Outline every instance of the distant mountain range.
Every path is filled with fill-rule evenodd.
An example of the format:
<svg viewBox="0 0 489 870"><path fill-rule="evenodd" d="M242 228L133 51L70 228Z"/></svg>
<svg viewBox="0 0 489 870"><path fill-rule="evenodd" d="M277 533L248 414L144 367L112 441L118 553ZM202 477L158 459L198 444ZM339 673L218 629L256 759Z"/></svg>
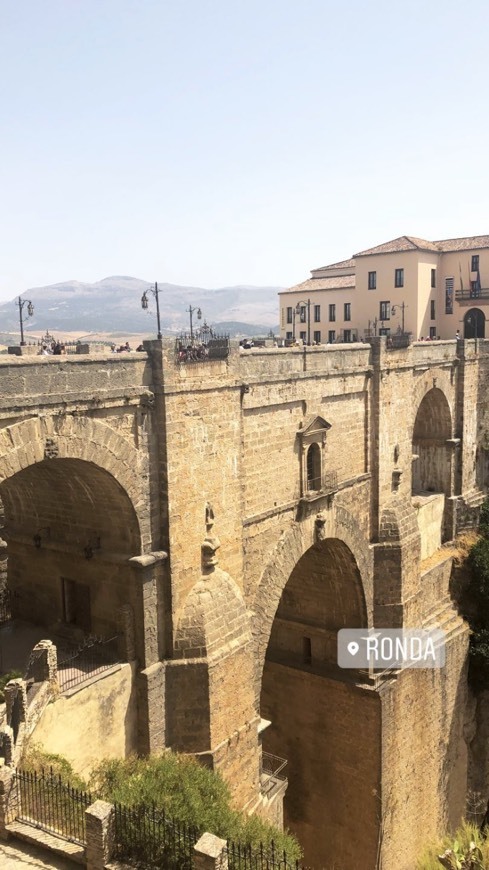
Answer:
<svg viewBox="0 0 489 870"><path fill-rule="evenodd" d="M148 292L149 306L146 312L141 308L141 295L151 286L150 282L128 276L112 276L92 284L72 281L31 289L22 294L22 299L31 299L34 306L34 315L26 321L27 331L51 330L71 332L156 333L156 305L152 294ZM181 286L158 282L162 332L170 335L189 328L189 304L202 310L202 319L232 334L266 332L271 328L278 330L278 287L235 286L212 290L195 287ZM15 300L0 305L0 332L19 332L19 315ZM194 326L198 326L197 312L194 312Z"/></svg>

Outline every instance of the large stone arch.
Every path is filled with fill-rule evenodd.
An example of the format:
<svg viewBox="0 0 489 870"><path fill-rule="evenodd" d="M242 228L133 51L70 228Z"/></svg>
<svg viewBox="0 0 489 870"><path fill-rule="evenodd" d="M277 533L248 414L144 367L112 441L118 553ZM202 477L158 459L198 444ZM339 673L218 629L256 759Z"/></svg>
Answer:
<svg viewBox="0 0 489 870"><path fill-rule="evenodd" d="M276 558L264 573L257 598L261 619L261 632L256 623L260 696L259 707L263 728L263 750L272 757L287 759L288 786L284 802L284 822L299 838L305 851L305 860L315 867L343 860L349 867L373 866L377 847L378 805L375 796L380 790L381 766L381 711L380 698L361 671L342 671L337 664L337 633L340 628L364 628L371 624L371 549L347 510L338 507L330 511L290 529L278 545ZM346 843L344 835L357 804L368 823L361 830L354 826ZM273 573L279 562L280 573Z"/></svg>
<svg viewBox="0 0 489 870"><path fill-rule="evenodd" d="M26 419L0 430L0 483L35 464L47 459L77 459L91 464L110 474L126 493L132 504L137 519L142 549L150 545L150 535L149 514L142 485L145 477L140 454L129 442L106 424L85 416L65 416Z"/></svg>
<svg viewBox="0 0 489 870"><path fill-rule="evenodd" d="M255 648L255 691L259 699L264 663L273 623L283 592L296 565L314 542L308 526L296 523L282 535L274 549L261 576L253 604L252 629ZM364 597L367 622L370 627L373 623L373 565L372 552L367 540L351 514L344 507L337 507L323 534L329 539L336 539L346 545L356 563Z"/></svg>

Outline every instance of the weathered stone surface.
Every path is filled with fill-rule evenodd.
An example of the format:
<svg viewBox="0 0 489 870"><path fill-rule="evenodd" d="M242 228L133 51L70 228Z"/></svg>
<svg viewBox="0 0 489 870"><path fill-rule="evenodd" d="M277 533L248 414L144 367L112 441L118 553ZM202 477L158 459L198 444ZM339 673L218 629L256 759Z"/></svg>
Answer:
<svg viewBox="0 0 489 870"><path fill-rule="evenodd" d="M467 630L452 608L449 593L450 561L437 546L475 522L489 477L489 342L430 342L390 351L381 337L370 344L296 350L258 349L241 356L235 348L226 361L177 364L173 342L147 342L145 355L99 355L74 359L20 357L0 359L0 496L5 514L0 534L8 546L7 572L14 614L51 626L109 637L125 632L119 647L134 663L139 752L173 748L192 753L225 775L237 805L255 807L261 802L259 716L269 709L272 723L264 737L264 751L289 758L290 784L285 796L285 821L303 838L308 863L342 863L341 842L353 819L362 818L361 836L349 843L349 866L373 867L378 842L384 865L410 870L423 843L459 817L465 796L466 752L463 730ZM440 672L403 672L384 682L365 675L335 671L334 640L339 626L426 625L443 618L448 632L447 668ZM412 499L432 491L438 509L425 522ZM358 780L358 800L347 783L350 767ZM321 419L316 439L307 427Z"/></svg>

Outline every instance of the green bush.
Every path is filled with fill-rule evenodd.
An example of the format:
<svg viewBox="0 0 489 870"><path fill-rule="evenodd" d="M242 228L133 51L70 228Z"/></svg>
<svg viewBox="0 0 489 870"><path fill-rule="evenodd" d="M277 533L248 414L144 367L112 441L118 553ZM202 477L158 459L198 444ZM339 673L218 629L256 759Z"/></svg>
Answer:
<svg viewBox="0 0 489 870"><path fill-rule="evenodd" d="M60 756L46 753L38 745L30 745L21 764L25 770L37 770L50 768L66 782L79 789L91 791L92 795L130 808L153 807L161 810L178 821L197 828L200 833L208 832L256 850L262 843L265 850L270 849L272 841L277 854L285 851L290 865L303 856L298 842L290 833L282 831L256 816L249 816L232 808L229 788L220 775L198 764L193 758L171 752L147 758L130 757L126 759L111 759L103 761L93 772L88 785L75 773L67 760Z"/></svg>
<svg viewBox="0 0 489 870"><path fill-rule="evenodd" d="M489 499L487 499L482 506L479 519L479 533L486 538L489 538Z"/></svg>
<svg viewBox="0 0 489 870"><path fill-rule="evenodd" d="M130 807L153 804L178 820L197 827L201 833L208 831L225 839L229 839L251 848L269 847L273 839L275 849L280 853L285 851L291 864L302 857L302 852L296 839L289 832L284 832L255 816L249 816L232 808L229 789L220 775L200 765L192 758L174 753L167 753L159 757L141 758L132 757L122 760L108 760L99 765L93 773L91 785L92 791L107 800L114 801Z"/></svg>
<svg viewBox="0 0 489 870"><path fill-rule="evenodd" d="M60 755L46 752L39 744L29 742L22 756L21 769L30 772L35 772L40 773L43 769L46 773L51 771L56 776L60 776L64 783L68 784L74 788L83 791L89 791L88 783L74 771L72 765L67 759Z"/></svg>

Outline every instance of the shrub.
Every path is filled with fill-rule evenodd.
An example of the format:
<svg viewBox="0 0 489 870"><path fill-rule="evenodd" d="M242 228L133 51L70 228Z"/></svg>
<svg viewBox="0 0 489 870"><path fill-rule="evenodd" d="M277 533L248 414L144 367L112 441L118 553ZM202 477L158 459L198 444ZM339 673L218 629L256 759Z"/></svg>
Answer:
<svg viewBox="0 0 489 870"><path fill-rule="evenodd" d="M68 784L74 788L84 791L88 791L88 785L84 779L75 773L71 764L67 759L60 755L46 752L41 745L34 743L28 743L24 751L20 767L24 770L30 772L52 771L55 776L60 776L64 783Z"/></svg>
<svg viewBox="0 0 489 870"><path fill-rule="evenodd" d="M489 501L484 504L481 513L480 531L482 535L471 548L468 559L469 574L459 594L459 607L462 614L469 624L472 630L469 651L469 672L468 677L471 688L476 692L489 688L489 620Z"/></svg>
<svg viewBox="0 0 489 870"><path fill-rule="evenodd" d="M489 538L489 499L487 499L482 506L479 519L479 533L486 538Z"/></svg>
<svg viewBox="0 0 489 870"><path fill-rule="evenodd" d="M197 827L201 833L207 831L256 850L261 842L266 849L270 847L272 840L278 853L285 851L291 864L303 855L297 840L290 833L282 831L256 816L249 816L232 808L229 789L219 774L202 766L190 757L169 752L163 755L143 759L134 757L122 760L108 760L101 763L92 774L91 790L104 799L117 802L130 807L146 805L162 809L177 820Z"/></svg>
<svg viewBox="0 0 489 870"><path fill-rule="evenodd" d="M482 837L478 829L468 822L464 822L452 837L448 835L437 843L426 848L423 854L417 863L416 870L440 870L443 866L450 867L450 863L442 864L438 858L448 849L453 851L459 863L454 862L452 866L461 870L489 870L489 842ZM475 849L480 851L482 855L482 861L475 860L464 863L462 858L469 856L471 843L475 844Z"/></svg>
<svg viewBox="0 0 489 870"><path fill-rule="evenodd" d="M13 670L0 677L0 703L3 703L5 701L5 697L4 690L7 684L10 680L22 677L23 675L19 670Z"/></svg>

